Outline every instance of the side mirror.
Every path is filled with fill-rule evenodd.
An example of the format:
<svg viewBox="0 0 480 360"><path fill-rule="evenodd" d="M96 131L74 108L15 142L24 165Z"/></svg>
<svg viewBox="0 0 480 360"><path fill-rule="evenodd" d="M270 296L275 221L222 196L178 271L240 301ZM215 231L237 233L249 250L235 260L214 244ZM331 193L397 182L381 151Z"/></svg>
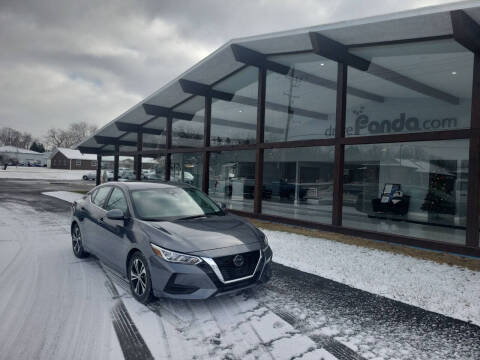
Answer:
<svg viewBox="0 0 480 360"><path fill-rule="evenodd" d="M125 218L125 216L122 210L118 209L112 209L106 213L106 217L109 219L114 220L124 220Z"/></svg>

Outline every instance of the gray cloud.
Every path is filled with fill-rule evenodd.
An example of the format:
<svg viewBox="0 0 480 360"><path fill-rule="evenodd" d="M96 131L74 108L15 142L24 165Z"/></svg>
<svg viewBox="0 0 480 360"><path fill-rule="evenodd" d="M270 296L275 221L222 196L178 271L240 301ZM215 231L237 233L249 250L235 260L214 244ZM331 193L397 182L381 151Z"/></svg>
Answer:
<svg viewBox="0 0 480 360"><path fill-rule="evenodd" d="M0 5L0 96L0 126L10 126L42 137L49 127L66 127L70 122L83 120L101 126L191 66L230 39L264 33L374 15L447 2L448 0L361 1L351 0L330 1L326 0L245 0L241 1L187 0L183 1L127 0L92 1L54 0L3 0Z"/></svg>

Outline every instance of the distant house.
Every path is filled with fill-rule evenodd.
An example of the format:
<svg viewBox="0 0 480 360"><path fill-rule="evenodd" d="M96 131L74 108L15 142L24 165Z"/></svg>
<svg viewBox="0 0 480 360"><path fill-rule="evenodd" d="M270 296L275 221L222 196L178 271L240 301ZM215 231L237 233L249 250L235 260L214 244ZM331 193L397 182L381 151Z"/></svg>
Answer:
<svg viewBox="0 0 480 360"><path fill-rule="evenodd" d="M92 154L82 154L79 150L75 150L67 148L55 148L52 152L49 159L49 168L59 169L82 170L95 170L97 165L96 155Z"/></svg>
<svg viewBox="0 0 480 360"><path fill-rule="evenodd" d="M17 164L28 166L46 166L49 157L49 153L41 153L25 149L19 148L12 146L0 146L0 157L2 161L6 162L11 165L19 165Z"/></svg>

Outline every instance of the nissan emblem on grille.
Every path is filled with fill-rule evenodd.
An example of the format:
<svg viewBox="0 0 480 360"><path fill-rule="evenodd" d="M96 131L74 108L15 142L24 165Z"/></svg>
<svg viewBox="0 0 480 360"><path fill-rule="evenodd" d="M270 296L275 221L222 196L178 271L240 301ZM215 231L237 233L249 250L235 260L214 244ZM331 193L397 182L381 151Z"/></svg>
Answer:
<svg viewBox="0 0 480 360"><path fill-rule="evenodd" d="M233 258L233 262L235 266L239 267L243 266L244 263L244 259L242 255L237 255Z"/></svg>

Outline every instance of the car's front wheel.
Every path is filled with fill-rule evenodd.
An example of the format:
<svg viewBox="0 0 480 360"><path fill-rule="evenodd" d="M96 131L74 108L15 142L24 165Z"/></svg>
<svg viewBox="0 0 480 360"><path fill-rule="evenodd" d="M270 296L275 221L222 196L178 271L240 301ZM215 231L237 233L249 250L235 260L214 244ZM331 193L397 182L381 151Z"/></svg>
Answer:
<svg viewBox="0 0 480 360"><path fill-rule="evenodd" d="M72 248L75 256L79 258L84 258L90 255L85 251L83 245L81 232L79 226L75 223L72 227L71 233L72 239Z"/></svg>
<svg viewBox="0 0 480 360"><path fill-rule="evenodd" d="M144 304L149 303L153 299L151 281L151 277L149 269L148 264L144 256L140 252L136 252L131 256L129 263L128 270L130 286L132 294L138 301Z"/></svg>
<svg viewBox="0 0 480 360"><path fill-rule="evenodd" d="M87 175L83 175L82 179L83 177L83 180L88 180L88 176Z"/></svg>

